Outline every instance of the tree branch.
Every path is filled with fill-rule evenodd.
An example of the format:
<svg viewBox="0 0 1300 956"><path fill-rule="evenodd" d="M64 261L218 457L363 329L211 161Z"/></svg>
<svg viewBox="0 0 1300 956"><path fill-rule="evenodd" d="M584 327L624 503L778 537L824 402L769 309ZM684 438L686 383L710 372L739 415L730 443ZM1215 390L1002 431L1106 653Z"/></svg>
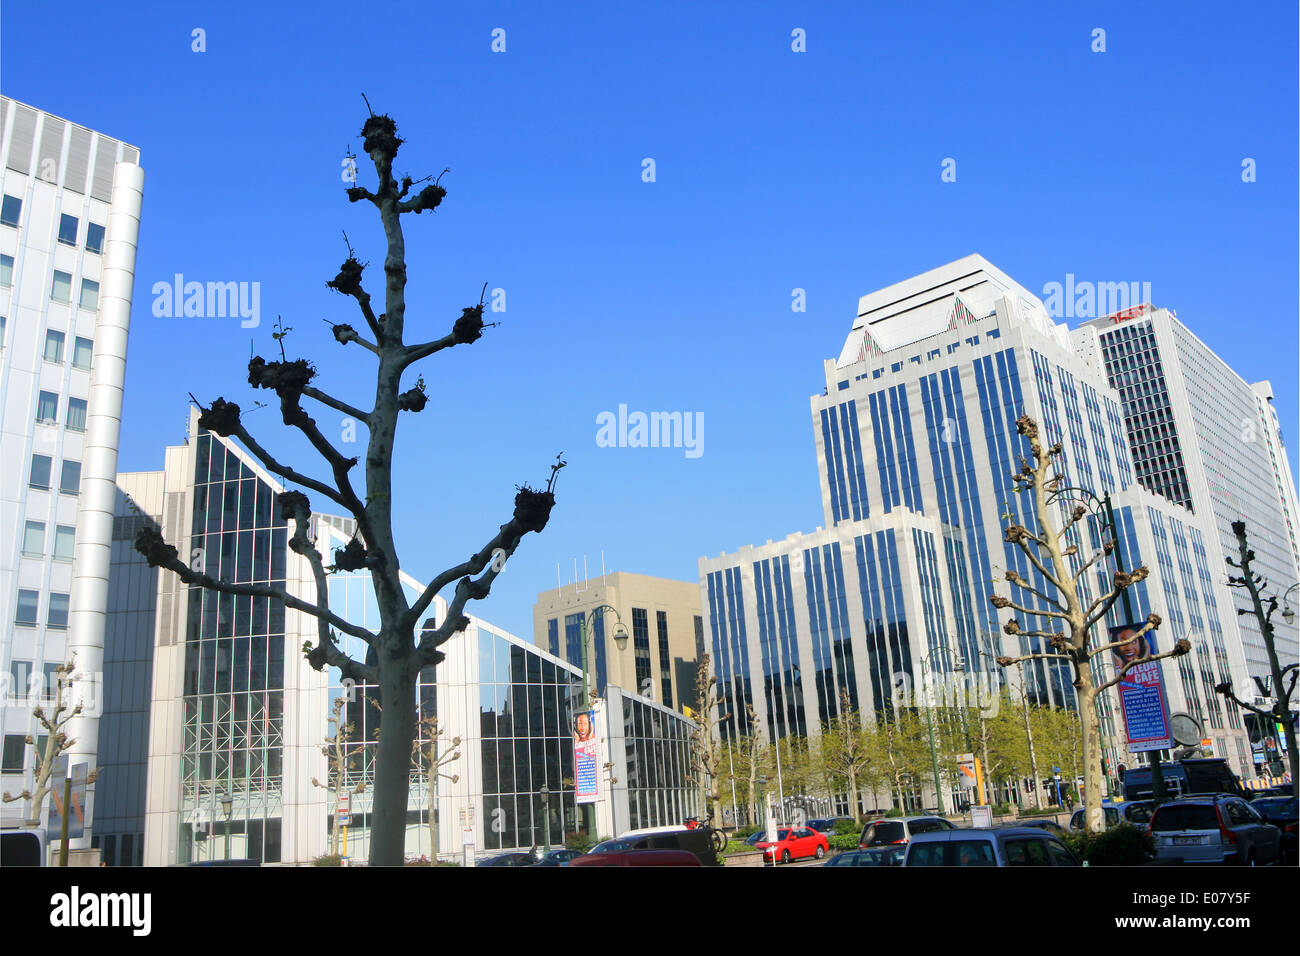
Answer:
<svg viewBox="0 0 1300 956"><path fill-rule="evenodd" d="M1114 678L1097 686L1096 693L1099 697L1106 690L1120 683L1129 670L1138 665L1158 661L1163 659L1181 656L1190 652L1191 648L1190 642L1184 638L1179 641L1170 651L1144 658L1131 660L1122 667Z"/></svg>
<svg viewBox="0 0 1300 956"><path fill-rule="evenodd" d="M341 400L337 399L314 387L308 386L303 389L303 394L360 421L369 426L370 420L370 415Z"/></svg>

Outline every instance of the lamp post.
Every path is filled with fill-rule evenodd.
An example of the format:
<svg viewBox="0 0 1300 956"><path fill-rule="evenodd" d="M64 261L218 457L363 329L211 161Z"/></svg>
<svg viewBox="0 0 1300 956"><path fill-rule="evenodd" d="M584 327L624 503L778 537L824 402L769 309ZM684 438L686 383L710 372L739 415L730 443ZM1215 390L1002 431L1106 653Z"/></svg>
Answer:
<svg viewBox="0 0 1300 956"><path fill-rule="evenodd" d="M594 629L594 622L599 614L602 621L604 614L612 612L617 619L613 634L617 648L620 652L625 649L629 635L617 609L607 604L600 604L582 617L580 630L582 651L582 684L580 702L580 708L572 714L575 732L579 714L588 712L593 702L594 690L590 687L589 674L589 647L590 637ZM589 837L592 836L594 817L591 803L582 804L583 823ZM611 813L613 808L611 792Z"/></svg>
<svg viewBox="0 0 1300 956"><path fill-rule="evenodd" d="M550 833L549 804L550 790L544 783L539 792L542 804L544 821L544 856L549 853L551 848Z"/></svg>
<svg viewBox="0 0 1300 956"><path fill-rule="evenodd" d="M1296 616L1296 611L1289 605L1288 598L1293 591L1300 587L1300 582L1294 584L1284 592L1282 599L1282 616L1288 625L1294 624Z"/></svg>
<svg viewBox="0 0 1300 956"><path fill-rule="evenodd" d="M934 733L932 707L930 703L930 681L928 675L933 672L929 653L921 656L923 684L926 688L926 708L929 743L932 760L933 775L939 816L945 815L945 807L941 787Z"/></svg>
<svg viewBox="0 0 1300 956"><path fill-rule="evenodd" d="M230 860L230 839L231 819L233 803L233 799L230 793L226 792L220 797L220 802L225 822L225 844L224 851L226 860Z"/></svg>

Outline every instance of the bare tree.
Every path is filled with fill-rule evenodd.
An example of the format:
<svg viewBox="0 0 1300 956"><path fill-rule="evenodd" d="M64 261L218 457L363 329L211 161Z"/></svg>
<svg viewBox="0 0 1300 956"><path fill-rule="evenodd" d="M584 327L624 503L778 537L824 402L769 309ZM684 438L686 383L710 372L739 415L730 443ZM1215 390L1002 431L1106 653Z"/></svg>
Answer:
<svg viewBox="0 0 1300 956"><path fill-rule="evenodd" d="M341 696L335 700L328 723L335 731L326 739L320 750L327 760L327 782L323 783L316 778L311 779L313 786L332 792L336 813L345 793L349 796L361 793L367 788L363 775L353 787L347 784L348 771L354 762L356 747L349 745L354 729L352 723L342 723L342 712L346 699ZM330 856L339 856L339 828L336 824L331 831Z"/></svg>
<svg viewBox="0 0 1300 956"><path fill-rule="evenodd" d="M67 663L60 665L55 669L56 685L52 711L48 712L44 706L38 704L33 710L33 715L45 731L42 737L43 745L36 753L37 760L32 787L16 794L5 792L0 798L5 803L21 800L29 800L26 825L30 827L40 827L43 807L55 784L52 779L58 758L74 746L77 738L69 738L64 727L83 711L82 702L71 705L67 700L75 679L75 653ZM25 738L25 744L37 749L39 740L29 733ZM97 767L88 772L87 783L94 783L100 773Z"/></svg>
<svg viewBox="0 0 1300 956"><path fill-rule="evenodd" d="M1046 608L1033 610L996 593L989 598L995 607L1054 622L1058 630L1023 630L1014 617L1003 626L1005 634L1044 641L1052 649L996 659L1005 667L1028 660L1038 659L1066 661L1073 667L1077 704L1082 724L1082 745L1085 783L1086 829L1094 834L1103 830L1100 723L1095 706L1099 695L1119 682L1137 664L1186 654L1192 645L1181 638L1170 652L1147 656L1144 636L1161 625L1160 616L1152 612L1139 630L1123 640L1091 646L1093 631L1126 589L1149 576L1146 566L1114 572L1112 588L1085 607L1079 591L1079 581L1092 566L1114 552L1115 541L1107 541L1087 560L1067 561L1077 556L1077 546L1062 544L1066 533L1089 513L1083 505L1077 505L1059 532L1053 525L1049 497L1059 489L1065 477L1055 472L1054 460L1063 453L1059 442L1045 449L1040 440L1038 424L1026 415L1017 419L1017 431L1029 441L1032 459L1020 455L1021 470L1011 475L1017 492L1028 492L1033 498L1038 525L1037 532L1011 522L1005 529L1005 540L1017 545L1043 578L1051 594L1038 590L1012 568L1004 574L1008 583L1038 598ZM1111 680L1099 683L1094 670L1093 657L1137 640L1143 652L1125 663Z"/></svg>
<svg viewBox="0 0 1300 956"><path fill-rule="evenodd" d="M442 774L440 768L460 758L461 737L457 736L450 740L448 749L444 749L436 716L430 715L419 720L422 738L414 742L415 757L417 765L425 776L426 794L429 808L427 821L430 837L431 863L437 866L438 844L437 821L437 780L445 776L455 784L460 776Z"/></svg>
<svg viewBox="0 0 1300 956"><path fill-rule="evenodd" d="M1251 599L1252 609L1238 609L1238 615L1254 614L1258 621L1269 658L1272 679L1273 707L1267 710L1245 703L1236 696L1230 683L1222 683L1216 686L1216 691L1239 707L1283 726L1286 741L1289 766L1292 781L1300 780L1296 735L1290 705L1300 673L1300 662L1292 662L1282 667L1278 657L1272 617L1280 604L1275 594L1264 600L1260 592L1269 583L1251 569L1256 554L1248 547L1245 522L1237 521L1231 525L1238 542L1239 560L1226 559L1230 566L1238 569L1242 574L1229 577L1229 586L1247 591Z"/></svg>
<svg viewBox="0 0 1300 956"><path fill-rule="evenodd" d="M467 627L466 601L486 599L493 582L526 533L543 531L554 503L555 479L564 462L558 458L545 489L518 488L512 517L473 555L437 574L414 603L408 602L401 583L393 528L392 469L399 415L423 411L427 401L423 380L402 391L402 376L422 359L455 346L475 343L484 332L483 301L463 309L446 334L424 341L406 343L406 253L401 216L437 209L447 192L435 179L413 194L416 179L394 176L393 164L402 141L393 118L371 113L362 126L363 148L375 164L377 187L350 186L346 194L350 202L369 202L378 211L386 241L383 312L376 314L362 280L366 266L351 251L327 287L355 301L369 335L345 323L331 325L333 337L341 346L352 344L374 355L377 364L373 403L367 410L312 385L317 370L305 359L288 360L279 335L282 360L268 362L258 355L248 362L249 384L276 393L283 422L302 433L327 465L330 479L316 478L279 461L246 430L238 405L217 397L200 415L201 426L220 436L237 438L272 473L331 502L357 520L358 538L335 552L332 570L369 571L381 623L375 632L344 619L329 607L325 561L309 534L310 503L303 491L288 491L278 496L281 512L294 528L288 547L309 561L315 585L314 602L270 585L223 582L185 564L156 528L143 528L134 544L152 566L167 568L187 584L227 594L266 597L317 619L317 639L303 647L308 661L317 671L332 666L358 684L377 684L383 713L374 780L370 860L371 865L402 865L412 744L416 731L415 688L419 671L444 659L439 647ZM355 487L352 471L361 461L338 450L302 405L305 398L364 425L370 434L364 459L364 490ZM435 597L455 581L455 588L444 619L417 630ZM370 647L372 664L351 659L336 643L336 631L358 638Z"/></svg>
<svg viewBox="0 0 1300 956"><path fill-rule="evenodd" d="M697 696L696 725L691 735L692 743L690 754L690 777L697 786L700 798L700 812L708 825L713 826L716 806L719 802L721 777L719 771L722 754L720 745L714 734L714 727L729 718L728 714L713 715L721 702L717 692L717 678L709 673L710 655L704 654L698 663L696 686Z"/></svg>

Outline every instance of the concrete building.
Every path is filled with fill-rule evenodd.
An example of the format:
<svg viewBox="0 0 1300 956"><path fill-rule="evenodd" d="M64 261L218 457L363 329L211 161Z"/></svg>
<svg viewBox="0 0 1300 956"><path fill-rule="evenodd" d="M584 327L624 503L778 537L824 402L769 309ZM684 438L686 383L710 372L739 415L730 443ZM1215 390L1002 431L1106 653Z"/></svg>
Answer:
<svg viewBox="0 0 1300 956"><path fill-rule="evenodd" d="M7 685L0 717L3 757L0 767L0 791L20 791L29 787L35 756L23 738L40 732L32 707L54 695L54 669L74 655L80 680L71 693L85 708L65 729L76 742L69 752L70 763L94 766L104 688L101 684L123 382L143 184L138 148L5 97L0 97L0 416L4 469L0 476L0 677ZM27 810L22 801L0 806L0 820L20 820ZM96 786L87 795L87 812L93 821ZM71 843L74 850L89 845L90 834Z"/></svg>
<svg viewBox="0 0 1300 956"><path fill-rule="evenodd" d="M1295 489L1268 382L1248 384L1169 310L1146 303L1086 324L1075 332L1076 349L1104 372L1121 397L1128 443L1139 482L1147 489L1214 521L1218 547L1211 565L1215 574L1225 573L1224 556L1239 559L1238 543L1230 525L1244 519L1255 558L1255 569L1279 596L1300 578L1300 522ZM1258 620L1249 612L1238 619L1250 675L1267 678L1271 673ZM1300 656L1300 630L1277 614L1274 619L1280 657L1284 663ZM1251 610L1250 597L1238 588L1232 592L1236 608ZM1247 700L1257 694L1253 685L1240 684L1234 689Z"/></svg>
<svg viewBox="0 0 1300 956"><path fill-rule="evenodd" d="M600 614L594 619L591 646L591 668L599 694L608 682L624 688L636 687L640 695L679 712L683 706L693 707L696 700L696 667L705 642L698 584L623 572L611 573L540 593L533 611L533 641L554 655L580 667L582 662L581 633L582 620L596 607L604 603L618 610L619 618ZM620 653L608 632L620 618L632 639Z"/></svg>
<svg viewBox="0 0 1300 956"><path fill-rule="evenodd" d="M182 585L173 574L150 569L131 544L140 527L152 522L189 562L222 581L269 583L305 598L315 594L309 564L288 548L289 528L275 500L283 486L236 442L204 432L192 413L189 442L166 450L164 471L119 476L106 670L110 689L101 729L106 782L96 840L109 864L168 865L230 856L272 863L306 863L328 851L335 793L312 783L329 781L330 769L322 752L335 699L342 698L349 764L343 779L348 790L373 777L380 714L375 687L341 682L339 671L315 672L299 650L316 635L315 620L265 598L222 595ZM544 841L548 815L554 843L577 828L571 702L579 697L580 670L469 614L470 627L444 647L446 660L420 677L416 702L423 716L435 716L445 752L458 737L460 756L431 787L423 766L412 767L406 845L411 856L430 855L429 810L436 803L437 850L443 858L531 847ZM694 812L694 790L686 780L686 742L692 725L680 715L610 685L598 710L597 728L603 763L614 765L602 779L594 817L599 830L680 821ZM330 574L329 606L352 623L376 629L379 615L366 571ZM372 785L352 797L346 850L354 860L367 857ZM355 534L353 519L314 513L311 532L326 560ZM344 634L339 645L356 660L368 658L364 641ZM412 602L425 585L404 572L402 582ZM428 620L442 619L447 603L436 597Z"/></svg>
<svg viewBox="0 0 1300 956"><path fill-rule="evenodd" d="M1163 665L1171 707L1197 716L1217 750L1249 774L1249 751L1236 708L1226 713L1212 688L1219 680L1244 680L1245 670L1231 597L1215 562L1213 524L1137 484L1119 398L1098 370L1077 357L1067 328L1054 322L1038 298L979 256L970 256L863 297L840 357L825 362L825 391L810 400L825 528L699 561L706 636L730 712L742 718L722 733L744 732L747 704L770 736L819 734L846 694L852 707L869 716L918 702L916 690L935 678L973 690L1005 682L1040 704L1073 706L1074 694L1069 666L1040 660L1025 663L1023 680L992 663L995 656L1038 650L1028 639L1007 637L988 596L996 591L1029 608L1047 608L1033 593L1007 584L1001 572L1012 567L1041 592L1046 582L1002 532L1009 518L1031 528L1038 521L1032 500L1012 492L1011 475L1028 446L1015 427L1020 414L1038 420L1046 444L1063 443L1065 484L1112 500L1124 567L1148 564L1152 576L1132 590L1130 612L1117 603L1107 623L1113 626L1157 612L1166 620L1157 637L1161 650L1188 636L1194 653ZM1137 763L1123 742L1116 699L1101 702L1109 765ZM1081 555L1093 553L1110 534L1098 517L1068 533ZM1108 590L1109 571L1096 567L1081 580L1084 593L1094 598ZM1058 528L1081 494L1073 492L1053 516ZM1051 619L1020 621L1023 629L1046 629Z"/></svg>

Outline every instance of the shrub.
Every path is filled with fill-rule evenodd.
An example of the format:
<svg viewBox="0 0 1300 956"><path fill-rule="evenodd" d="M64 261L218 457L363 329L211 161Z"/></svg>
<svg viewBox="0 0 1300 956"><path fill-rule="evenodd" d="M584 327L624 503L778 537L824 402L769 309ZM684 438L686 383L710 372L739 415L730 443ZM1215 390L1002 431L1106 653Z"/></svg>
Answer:
<svg viewBox="0 0 1300 956"><path fill-rule="evenodd" d="M1146 863L1155 857L1155 847L1153 838L1148 832L1128 824L1122 824L1095 835L1089 834L1085 831L1071 832L1065 839L1066 845L1083 861L1092 866L1128 866Z"/></svg>
<svg viewBox="0 0 1300 956"><path fill-rule="evenodd" d="M829 837L829 844L832 850L842 851L859 849L859 834L855 832L853 833L838 833Z"/></svg>
<svg viewBox="0 0 1300 956"><path fill-rule="evenodd" d="M607 837L599 837L593 840L586 832L579 832L571 833L565 841L565 847L580 854L585 854L589 852L592 847L611 838Z"/></svg>
<svg viewBox="0 0 1300 956"><path fill-rule="evenodd" d="M861 832L862 826L857 821L845 819L846 820L837 820L833 826L832 833L835 835L852 834L856 837Z"/></svg>
<svg viewBox="0 0 1300 956"><path fill-rule="evenodd" d="M332 855L326 854L314 859L312 865L315 866L330 866L337 867L342 866L343 855L339 854Z"/></svg>
<svg viewBox="0 0 1300 956"><path fill-rule="evenodd" d="M904 816L904 812L897 808L892 808L884 814L885 817L890 818L900 817Z"/></svg>
<svg viewBox="0 0 1300 956"><path fill-rule="evenodd" d="M731 838L738 840L743 841L749 837L766 828L755 825L738 828L731 832Z"/></svg>

